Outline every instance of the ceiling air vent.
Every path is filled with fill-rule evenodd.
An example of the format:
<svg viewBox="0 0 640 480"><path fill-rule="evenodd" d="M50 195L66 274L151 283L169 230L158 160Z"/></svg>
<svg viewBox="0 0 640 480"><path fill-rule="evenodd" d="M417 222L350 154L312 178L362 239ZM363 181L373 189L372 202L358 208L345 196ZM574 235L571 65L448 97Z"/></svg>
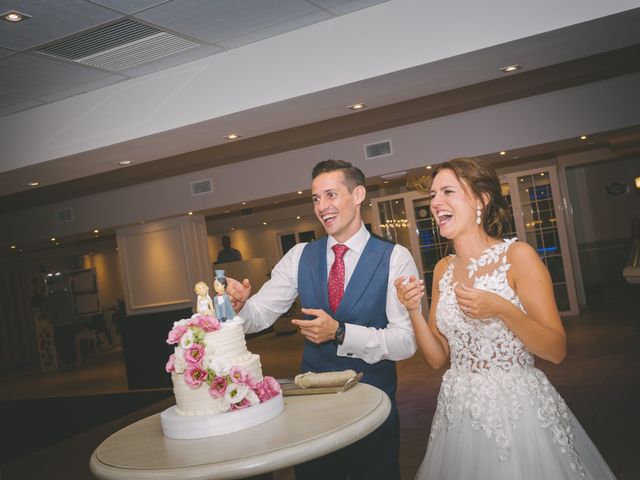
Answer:
<svg viewBox="0 0 640 480"><path fill-rule="evenodd" d="M386 140L384 141L365 145L365 158L370 159L382 157L392 155L392 146L390 140Z"/></svg>
<svg viewBox="0 0 640 480"><path fill-rule="evenodd" d="M132 20L125 20L47 45L35 51L37 53L112 71L117 71L132 67L185 50L199 46L199 44L178 36Z"/></svg>
<svg viewBox="0 0 640 480"><path fill-rule="evenodd" d="M59 209L54 212L54 219L55 223L66 223L74 221L74 216L72 208L65 208L63 209Z"/></svg>
<svg viewBox="0 0 640 480"><path fill-rule="evenodd" d="M192 196L196 196L213 192L212 179L206 179L202 180L191 182L190 187L191 185L191 192Z"/></svg>

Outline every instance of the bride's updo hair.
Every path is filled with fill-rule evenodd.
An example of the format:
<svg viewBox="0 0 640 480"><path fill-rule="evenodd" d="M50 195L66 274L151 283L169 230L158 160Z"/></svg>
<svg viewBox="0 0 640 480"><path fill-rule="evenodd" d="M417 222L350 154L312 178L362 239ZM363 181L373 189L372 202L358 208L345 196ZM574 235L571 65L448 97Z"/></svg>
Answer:
<svg viewBox="0 0 640 480"><path fill-rule="evenodd" d="M510 218L507 203L502 195L500 182L495 169L485 162L474 158L457 158L438 165L433 169L431 175L432 181L439 172L445 169L452 171L464 189L469 188L482 204L482 226L486 233L491 237L503 238L509 232Z"/></svg>

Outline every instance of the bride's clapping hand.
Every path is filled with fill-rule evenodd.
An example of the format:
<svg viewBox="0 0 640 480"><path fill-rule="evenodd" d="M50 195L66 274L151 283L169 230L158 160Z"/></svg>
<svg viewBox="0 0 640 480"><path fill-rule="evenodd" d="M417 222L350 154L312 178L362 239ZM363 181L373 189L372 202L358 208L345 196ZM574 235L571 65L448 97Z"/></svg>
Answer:
<svg viewBox="0 0 640 480"><path fill-rule="evenodd" d="M461 311L468 317L478 319L486 319L501 316L504 310L505 303L509 303L506 299L495 293L467 286L457 283L454 287L454 291Z"/></svg>
<svg viewBox="0 0 640 480"><path fill-rule="evenodd" d="M411 275L405 283L405 277L403 276L398 277L394 282L398 299L410 313L419 310L420 306L420 301L425 293L424 280L418 280L415 276Z"/></svg>

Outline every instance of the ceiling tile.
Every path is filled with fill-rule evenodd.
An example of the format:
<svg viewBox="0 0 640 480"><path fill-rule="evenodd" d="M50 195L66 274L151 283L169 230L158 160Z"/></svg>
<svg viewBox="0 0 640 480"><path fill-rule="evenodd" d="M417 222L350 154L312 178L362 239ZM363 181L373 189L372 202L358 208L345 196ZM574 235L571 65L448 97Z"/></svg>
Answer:
<svg viewBox="0 0 640 480"><path fill-rule="evenodd" d="M279 24L300 17L319 11L318 7L305 1L295 0L220 0L213 2L206 0L192 0L186 3L171 2L134 15L138 18L211 43L215 43Z"/></svg>
<svg viewBox="0 0 640 480"><path fill-rule="evenodd" d="M22 51L89 28L111 21L122 16L122 15L95 4L82 0L51 1L47 0L0 0L0 11L16 10L32 16L28 20L14 24L4 21L0 23L0 47L10 48Z"/></svg>
<svg viewBox="0 0 640 480"><path fill-rule="evenodd" d="M219 53L225 50L217 46L213 46L205 44L177 54L161 58L152 62L146 63L139 66L121 70L118 73L132 77L137 77L182 64Z"/></svg>
<svg viewBox="0 0 640 480"><path fill-rule="evenodd" d="M24 100L0 95L0 117L8 115L37 106L42 104L42 102L30 100Z"/></svg>
<svg viewBox="0 0 640 480"><path fill-rule="evenodd" d="M0 48L0 58L15 54L16 52L12 50L4 49Z"/></svg>
<svg viewBox="0 0 640 480"><path fill-rule="evenodd" d="M352 0L345 2L331 2L327 1L326 3L336 3L338 4L327 8L333 13L337 15L341 15L349 13L369 7L387 2L389 0Z"/></svg>
<svg viewBox="0 0 640 480"><path fill-rule="evenodd" d="M58 91L39 97L38 99L45 102L52 102L82 94L108 86L128 79L129 77L117 74L112 74L105 77Z"/></svg>
<svg viewBox="0 0 640 480"><path fill-rule="evenodd" d="M0 59L0 91L9 96L20 97L26 99L37 99L55 92L71 88L101 79L113 76L113 74L91 68L53 60L29 54L19 54Z"/></svg>
<svg viewBox="0 0 640 480"><path fill-rule="evenodd" d="M171 0L91 0L92 2L125 14L131 14L165 3Z"/></svg>

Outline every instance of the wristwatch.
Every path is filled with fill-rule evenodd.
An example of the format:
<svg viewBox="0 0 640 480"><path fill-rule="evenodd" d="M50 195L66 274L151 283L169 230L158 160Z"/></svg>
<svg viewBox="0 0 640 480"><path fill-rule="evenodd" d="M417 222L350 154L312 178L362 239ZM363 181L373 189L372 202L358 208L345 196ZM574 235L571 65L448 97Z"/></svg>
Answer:
<svg viewBox="0 0 640 480"><path fill-rule="evenodd" d="M339 323L339 325L335 333L335 340L338 345L342 345L344 340L345 332L345 328L344 323Z"/></svg>

